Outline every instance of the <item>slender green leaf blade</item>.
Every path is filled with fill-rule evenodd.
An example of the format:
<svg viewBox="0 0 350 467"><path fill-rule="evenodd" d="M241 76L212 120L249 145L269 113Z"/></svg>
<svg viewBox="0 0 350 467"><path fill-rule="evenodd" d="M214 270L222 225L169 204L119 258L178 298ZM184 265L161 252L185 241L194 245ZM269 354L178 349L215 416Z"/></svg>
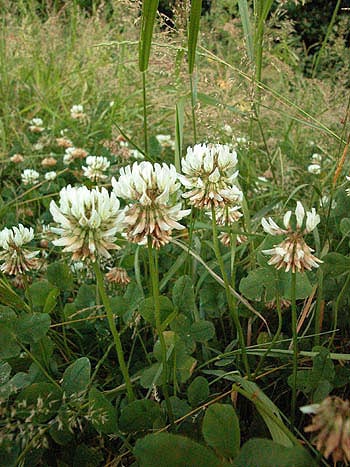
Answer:
<svg viewBox="0 0 350 467"><path fill-rule="evenodd" d="M197 44L199 29L200 20L202 5L202 0L191 0L191 6L190 17L188 39L188 58L189 74L192 74L194 69L195 59Z"/></svg>
<svg viewBox="0 0 350 467"><path fill-rule="evenodd" d="M142 4L141 34L139 44L139 68L141 72L145 72L148 68L152 38L153 30L156 17L159 0L144 0Z"/></svg>

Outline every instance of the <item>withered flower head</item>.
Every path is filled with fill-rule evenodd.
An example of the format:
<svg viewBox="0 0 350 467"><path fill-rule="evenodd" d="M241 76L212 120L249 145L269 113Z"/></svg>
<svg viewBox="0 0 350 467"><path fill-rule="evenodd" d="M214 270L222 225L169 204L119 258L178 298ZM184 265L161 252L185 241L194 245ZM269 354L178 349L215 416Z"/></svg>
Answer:
<svg viewBox="0 0 350 467"><path fill-rule="evenodd" d="M312 441L316 448L327 458L332 455L334 465L338 462L344 462L347 466L350 461L350 415L349 400L344 400L335 396L329 396L320 404L316 404L302 407L301 411L305 413L313 413L312 421L311 425L305 427L304 431L307 432L315 433L314 437Z"/></svg>
<svg viewBox="0 0 350 467"><path fill-rule="evenodd" d="M111 283L121 284L122 285L126 285L130 283L130 278L127 273L126 269L119 267L115 267L111 269L110 269L108 273L105 274L106 279Z"/></svg>

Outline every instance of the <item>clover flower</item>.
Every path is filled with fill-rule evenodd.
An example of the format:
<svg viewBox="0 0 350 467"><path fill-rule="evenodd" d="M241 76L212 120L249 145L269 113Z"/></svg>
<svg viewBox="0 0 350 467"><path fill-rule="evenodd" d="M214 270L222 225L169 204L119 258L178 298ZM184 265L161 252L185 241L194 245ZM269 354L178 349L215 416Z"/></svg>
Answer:
<svg viewBox="0 0 350 467"><path fill-rule="evenodd" d="M350 195L350 188L348 188L344 191L346 192L349 197ZM350 181L350 176L346 176L347 181Z"/></svg>
<svg viewBox="0 0 350 467"><path fill-rule="evenodd" d="M82 148L68 147L65 151L64 158L63 156L63 161L65 165L68 165L76 159L83 159L87 157L88 153L83 149Z"/></svg>
<svg viewBox="0 0 350 467"><path fill-rule="evenodd" d="M321 453L327 458L332 455L334 465L338 462L344 462L347 466L350 461L350 413L349 400L343 400L339 397L331 396L325 399L321 404L314 404L307 406L301 407L301 411L308 414L313 413L312 424L304 428L304 432L318 432L315 436L312 442Z"/></svg>
<svg viewBox="0 0 350 467"><path fill-rule="evenodd" d="M63 137L56 138L56 143L58 146L63 148L66 149L74 146L73 142L69 139L63 136Z"/></svg>
<svg viewBox="0 0 350 467"><path fill-rule="evenodd" d="M38 268L39 264L38 259L34 258L38 255L39 251L30 251L22 247L34 239L34 233L32 228L27 228L20 224L17 227L12 227L11 229L5 228L0 232L0 259L1 263L0 270L4 273L10 275L22 275L30 270Z"/></svg>
<svg viewBox="0 0 350 467"><path fill-rule="evenodd" d="M16 163L22 163L24 161L24 157L20 154L17 153L15 154L10 158L11 162L18 164Z"/></svg>
<svg viewBox="0 0 350 467"><path fill-rule="evenodd" d="M164 163L161 165L157 163L153 165L149 162L143 161L120 169L120 176L118 182L113 176L112 183L115 194L130 203L124 208L126 236L129 241L145 245L149 236L154 247L158 248L170 241L173 229L181 230L186 228L177 222L190 213L190 210L181 210L182 206L179 200L179 191L180 185L177 181L178 176L175 167Z"/></svg>
<svg viewBox="0 0 350 467"><path fill-rule="evenodd" d="M41 165L46 168L48 167L52 167L56 165L57 163L57 161L54 157L50 156L51 157L46 157L41 161Z"/></svg>
<svg viewBox="0 0 350 467"><path fill-rule="evenodd" d="M55 222L61 225L58 227L52 227L50 231L62 237L53 241L54 245L64 247L63 251L72 253L72 259L76 261L88 259L95 261L97 256L102 256L109 259L111 256L108 250L116 249L120 248L115 243L116 237L116 233L120 231L122 227L122 221L123 215L119 209L120 205L119 201L113 193L111 194L103 187L100 192L98 188L90 190L86 187L72 187L69 185L60 191L59 207L53 200L50 204L50 211Z"/></svg>
<svg viewBox="0 0 350 467"><path fill-rule="evenodd" d="M196 207L203 208L218 207L222 207L238 203L240 198L237 187L233 184L239 172L235 170L237 163L237 153L227 145L215 144L198 144L193 147L189 147L185 158L181 160L182 170L184 175L179 175L179 179L188 191L182 195L184 198L188 198L190 203Z"/></svg>
<svg viewBox="0 0 350 467"><path fill-rule="evenodd" d="M31 131L33 133L39 133L43 132L45 128L43 126L43 120L40 118L33 118L30 122L29 131Z"/></svg>
<svg viewBox="0 0 350 467"><path fill-rule="evenodd" d="M320 221L320 217L313 207L310 212L306 212L306 222L305 219L305 211L303 205L298 200L295 212L296 227L294 230L290 223L292 212L288 211L285 215L283 220L284 228L279 227L270 217L267 221L264 217L261 222L265 232L273 236L285 234L287 238L271 249L261 251L267 255L271 255L268 265L273 265L278 269L284 268L287 273L290 269L294 273L297 271L302 273L305 269L310 271L313 267L317 268L322 261L312 254L313 250L307 245L303 237L314 229Z"/></svg>
<svg viewBox="0 0 350 467"><path fill-rule="evenodd" d="M175 148L175 142L176 141L172 140L171 135L167 134L159 134L155 136L157 137L156 138L161 147L166 148L170 147L173 151Z"/></svg>
<svg viewBox="0 0 350 467"><path fill-rule="evenodd" d="M31 169L25 169L22 173L21 175L22 183L25 185L33 184L37 182L40 174L36 171Z"/></svg>
<svg viewBox="0 0 350 467"><path fill-rule="evenodd" d="M110 163L106 157L87 156L86 161L87 166L82 167L85 178L86 177L93 181L97 182L95 181L106 179L108 176L103 173L110 167Z"/></svg>
<svg viewBox="0 0 350 467"><path fill-rule="evenodd" d="M108 282L113 283L124 285L126 285L130 283L130 278L125 268L119 267L113 267L115 268L111 268L105 275L105 279L106 278Z"/></svg>
<svg viewBox="0 0 350 467"><path fill-rule="evenodd" d="M45 174L45 180L48 181L52 181L56 179L57 175L58 174L54 171L50 171Z"/></svg>
<svg viewBox="0 0 350 467"><path fill-rule="evenodd" d="M321 166L317 163L313 163L308 166L308 172L314 174L320 174L321 170Z"/></svg>
<svg viewBox="0 0 350 467"><path fill-rule="evenodd" d="M215 216L216 224L228 227L237 222L243 215L240 211L241 205L235 205L237 206L217 207L215 210ZM228 232L221 232L218 238L219 238L222 244L226 246L230 246L231 242L231 234ZM238 243L242 243L246 241L246 237L239 235L235 238ZM243 197L243 193L236 187L240 194L237 193L242 202ZM212 212L207 210L206 215L212 219Z"/></svg>
<svg viewBox="0 0 350 467"><path fill-rule="evenodd" d="M85 116L83 105L79 104L77 105L73 105L70 110L71 116L74 119L83 119Z"/></svg>

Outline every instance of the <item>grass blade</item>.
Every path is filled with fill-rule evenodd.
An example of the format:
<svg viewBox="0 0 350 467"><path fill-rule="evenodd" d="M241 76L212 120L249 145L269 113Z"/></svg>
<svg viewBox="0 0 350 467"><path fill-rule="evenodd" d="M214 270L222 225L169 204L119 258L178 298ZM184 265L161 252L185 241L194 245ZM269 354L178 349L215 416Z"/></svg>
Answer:
<svg viewBox="0 0 350 467"><path fill-rule="evenodd" d="M142 72L146 71L148 67L151 47L153 30L156 17L159 0L144 0L142 4L141 34L139 44L139 70Z"/></svg>
<svg viewBox="0 0 350 467"><path fill-rule="evenodd" d="M190 17L188 39L188 58L189 74L192 74L194 69L196 50L199 30L199 26L202 6L202 0L192 0L191 5Z"/></svg>
<svg viewBox="0 0 350 467"><path fill-rule="evenodd" d="M180 162L182 154L183 144L183 138L184 116L184 100L183 98L178 101L176 105L175 126L175 159L174 163L177 171L180 172Z"/></svg>
<svg viewBox="0 0 350 467"><path fill-rule="evenodd" d="M254 40L253 35L250 18L249 10L247 0L238 0L239 13L241 18L242 25L247 49L247 53L250 61L253 62L254 60Z"/></svg>

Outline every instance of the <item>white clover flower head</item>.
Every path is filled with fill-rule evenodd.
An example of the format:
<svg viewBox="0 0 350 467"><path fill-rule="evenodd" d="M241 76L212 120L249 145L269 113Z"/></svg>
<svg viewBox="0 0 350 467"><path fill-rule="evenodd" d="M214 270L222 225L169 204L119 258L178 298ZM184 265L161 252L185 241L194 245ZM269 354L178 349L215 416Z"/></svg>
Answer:
<svg viewBox="0 0 350 467"><path fill-rule="evenodd" d="M200 208L202 207L206 208L229 205L235 204L241 200L234 182L238 174L236 170L237 160L237 153L227 145L215 144L198 144L193 147L189 147L185 158L181 160L182 170L184 175L179 175L180 181L188 191L182 195L184 198L188 198L190 203L195 206Z"/></svg>
<svg viewBox="0 0 350 467"><path fill-rule="evenodd" d="M71 117L74 119L80 119L85 117L85 115L83 105L79 104L75 105L73 105L70 110Z"/></svg>
<svg viewBox="0 0 350 467"><path fill-rule="evenodd" d="M131 157L137 160L144 160L144 156L140 151L136 149L132 149L131 152Z"/></svg>
<svg viewBox="0 0 350 467"><path fill-rule="evenodd" d="M44 148L44 144L42 142L38 141L37 143L33 144L33 150L36 151L42 151Z"/></svg>
<svg viewBox="0 0 350 467"><path fill-rule="evenodd" d="M33 133L39 133L43 132L45 128L43 126L43 120L40 118L33 118L30 122L29 131L31 131Z"/></svg>
<svg viewBox="0 0 350 467"><path fill-rule="evenodd" d="M322 155L318 153L313 153L311 157L313 163L315 164L319 163L318 164L322 161Z"/></svg>
<svg viewBox="0 0 350 467"><path fill-rule="evenodd" d="M292 214L290 210L284 215L283 222L285 229L281 228L270 218L267 221L264 217L262 220L262 226L265 232L273 236L285 234L287 238L279 244L270 249L261 251L265 254L272 256L268 263L269 265L273 265L278 269L284 268L287 273L290 269L294 273L312 269L312 267L317 268L322 261L312 254L313 250L307 245L303 237L307 234L314 230L320 221L320 217L316 212L315 207L305 213L305 210L301 202L298 201L295 211L295 216L296 222L294 230L290 222Z"/></svg>
<svg viewBox="0 0 350 467"><path fill-rule="evenodd" d="M25 185L35 184L38 181L40 174L36 171L32 169L25 169L22 173L21 175L22 183Z"/></svg>
<svg viewBox="0 0 350 467"><path fill-rule="evenodd" d="M308 172L314 174L320 174L321 172L321 166L317 163L313 163L308 166Z"/></svg>
<svg viewBox="0 0 350 467"><path fill-rule="evenodd" d="M63 162L65 165L69 165L70 163L74 161L75 157L74 156L74 152L76 148L73 146L74 147L69 147L65 149L65 153L63 157Z"/></svg>
<svg viewBox="0 0 350 467"><path fill-rule="evenodd" d="M99 180L103 180L108 177L103 173L110 167L110 161L106 157L98 156L88 156L86 159L87 166L82 166L84 176L95 182Z"/></svg>
<svg viewBox="0 0 350 467"><path fill-rule="evenodd" d="M223 131L227 134L225 135L231 136L233 132L233 131L232 127L228 124L225 124L223 127Z"/></svg>
<svg viewBox="0 0 350 467"><path fill-rule="evenodd" d="M170 148L174 150L175 148L175 143L173 139L172 141L171 135L167 134L159 134L155 136L159 144L164 148L170 147Z"/></svg>
<svg viewBox="0 0 350 467"><path fill-rule="evenodd" d="M241 145L246 145L248 143L248 139L245 137L236 137L235 139L238 144Z"/></svg>
<svg viewBox="0 0 350 467"><path fill-rule="evenodd" d="M348 189L345 189L345 191L349 197L350 195L350 188L346 188ZM350 181L350 176L346 176L347 181Z"/></svg>
<svg viewBox="0 0 350 467"><path fill-rule="evenodd" d="M58 174L54 171L50 171L45 174L45 180L50 181L52 181L56 179L57 175Z"/></svg>
<svg viewBox="0 0 350 467"><path fill-rule="evenodd" d="M72 187L69 185L60 191L59 207L53 200L50 204L50 211L55 222L61 226L51 228L51 231L61 237L53 241L54 245L64 247L63 251L72 253L72 259L76 261L88 259L95 261L97 257L111 258L109 250L120 248L115 243L117 232L120 232L122 228L123 215L119 208L120 204L114 193L110 194L105 188L97 188L90 190L86 187Z"/></svg>
<svg viewBox="0 0 350 467"><path fill-rule="evenodd" d="M164 163L161 165L157 163L153 165L149 162L143 161L120 169L119 179L112 178L112 184L115 194L129 203L124 209L125 218L124 223L127 240L144 245L150 237L154 247L158 248L171 240L172 229L181 230L186 227L177 222L190 213L190 210L182 210L179 191L180 185L175 167Z"/></svg>
<svg viewBox="0 0 350 467"><path fill-rule="evenodd" d="M38 256L39 251L30 251L22 247L26 244L32 241L34 237L34 232L32 228L27 228L20 224L16 227L12 227L11 229L6 228L0 231L0 260L1 264L0 269L4 274L13 275L24 274L30 270L38 268L39 264L38 260L34 257Z"/></svg>
<svg viewBox="0 0 350 467"><path fill-rule="evenodd" d="M40 126L44 125L43 124L43 120L40 118L33 118L30 122L31 125Z"/></svg>

